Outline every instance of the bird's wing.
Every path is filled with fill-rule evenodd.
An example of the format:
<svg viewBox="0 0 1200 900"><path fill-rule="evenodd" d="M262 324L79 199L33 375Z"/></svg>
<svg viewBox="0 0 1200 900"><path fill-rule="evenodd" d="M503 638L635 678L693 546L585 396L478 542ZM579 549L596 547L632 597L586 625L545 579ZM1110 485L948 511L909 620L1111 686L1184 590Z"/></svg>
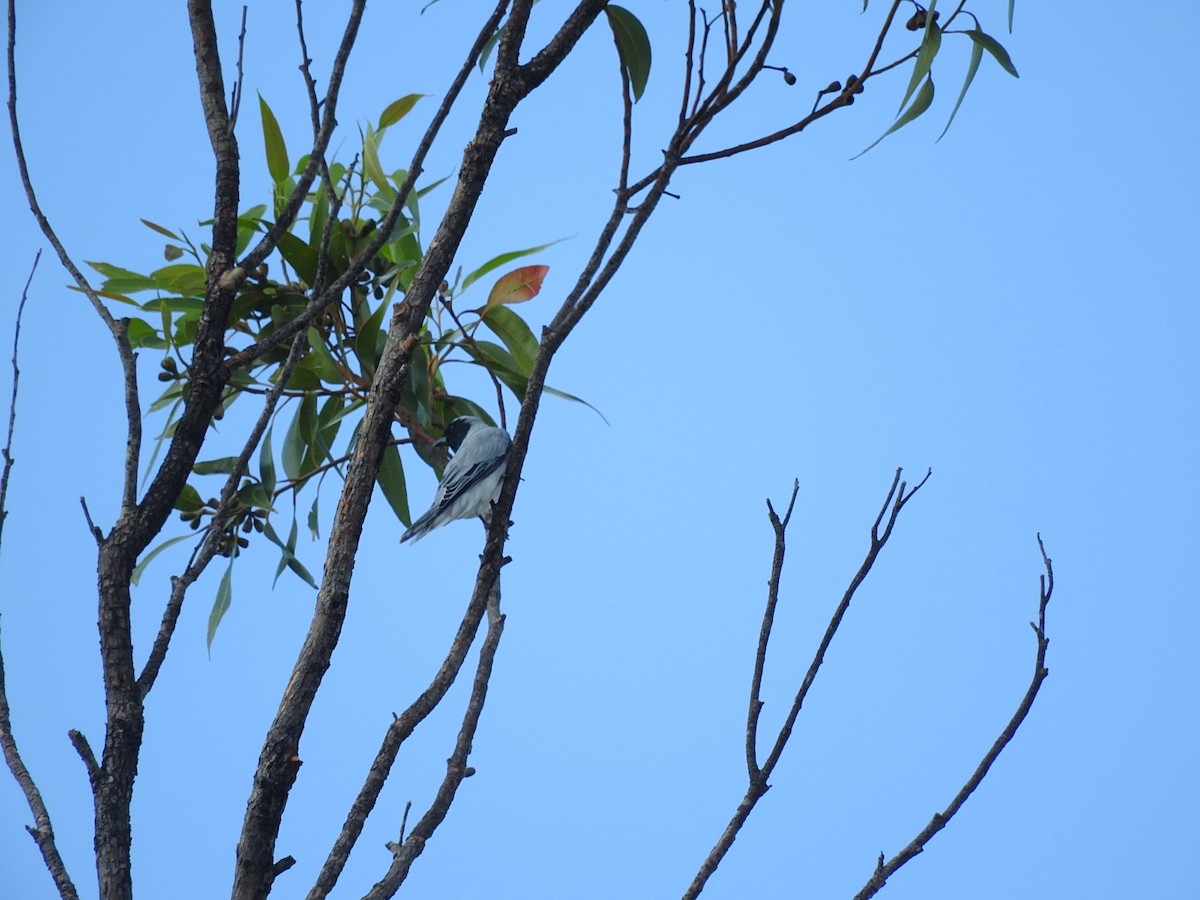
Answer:
<svg viewBox="0 0 1200 900"><path fill-rule="evenodd" d="M445 509L465 492L505 464L511 441L506 433L500 429L488 428L477 436L473 431L458 452L447 465L438 492L436 508L440 511Z"/></svg>

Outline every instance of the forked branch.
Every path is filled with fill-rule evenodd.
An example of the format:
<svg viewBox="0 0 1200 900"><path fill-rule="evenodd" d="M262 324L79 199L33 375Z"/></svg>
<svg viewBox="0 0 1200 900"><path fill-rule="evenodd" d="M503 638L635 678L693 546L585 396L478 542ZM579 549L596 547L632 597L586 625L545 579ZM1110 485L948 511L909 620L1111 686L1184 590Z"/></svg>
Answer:
<svg viewBox="0 0 1200 900"><path fill-rule="evenodd" d="M778 599L779 584L784 558L786 529L795 501L799 485L794 485L786 515L781 520L768 502L769 516L775 535L775 549L767 598L752 679L747 727L746 752L749 783L742 799L718 841L704 860L684 895L685 900L698 897L707 881L730 850L737 835L761 798L769 789L769 779L790 738L797 718L818 671L857 590L871 570L879 554L888 541L902 509L931 476L931 470L911 491L901 479L902 469L897 469L889 491L871 530L870 545L862 564L852 579L831 619L784 722L766 759L760 766L757 761L757 732L762 703L760 696L762 674Z"/></svg>

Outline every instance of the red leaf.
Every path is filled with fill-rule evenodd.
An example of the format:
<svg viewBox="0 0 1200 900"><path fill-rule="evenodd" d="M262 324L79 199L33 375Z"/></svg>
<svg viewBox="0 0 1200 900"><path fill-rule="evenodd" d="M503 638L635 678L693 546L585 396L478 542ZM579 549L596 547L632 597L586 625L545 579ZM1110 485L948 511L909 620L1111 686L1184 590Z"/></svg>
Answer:
<svg viewBox="0 0 1200 900"><path fill-rule="evenodd" d="M498 279L488 297L485 308L528 301L538 294L549 267L544 265L531 265L517 268Z"/></svg>

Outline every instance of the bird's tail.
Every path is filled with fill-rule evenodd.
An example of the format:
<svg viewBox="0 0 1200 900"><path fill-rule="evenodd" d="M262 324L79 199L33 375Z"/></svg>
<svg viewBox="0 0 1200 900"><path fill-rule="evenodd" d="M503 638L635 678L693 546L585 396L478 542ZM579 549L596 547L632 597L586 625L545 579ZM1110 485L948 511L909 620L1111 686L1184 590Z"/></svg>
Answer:
<svg viewBox="0 0 1200 900"><path fill-rule="evenodd" d="M437 510L431 509L414 521L410 527L403 534L400 539L400 544L410 540L415 542L425 535L435 527L434 521Z"/></svg>

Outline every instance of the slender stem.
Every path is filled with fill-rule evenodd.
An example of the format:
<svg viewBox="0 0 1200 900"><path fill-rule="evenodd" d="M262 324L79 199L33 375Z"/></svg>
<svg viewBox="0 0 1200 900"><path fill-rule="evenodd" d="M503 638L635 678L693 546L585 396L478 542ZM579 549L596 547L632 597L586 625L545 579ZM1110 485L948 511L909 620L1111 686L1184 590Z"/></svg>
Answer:
<svg viewBox="0 0 1200 900"><path fill-rule="evenodd" d="M13 351L11 362L13 378L5 444L2 452L3 460L3 468L0 474L0 542L2 542L3 528L7 515L6 499L11 469L15 461L12 455L20 374L18 362L18 353L20 340L21 322L29 291L42 252L38 249L19 302L14 324Z"/></svg>

